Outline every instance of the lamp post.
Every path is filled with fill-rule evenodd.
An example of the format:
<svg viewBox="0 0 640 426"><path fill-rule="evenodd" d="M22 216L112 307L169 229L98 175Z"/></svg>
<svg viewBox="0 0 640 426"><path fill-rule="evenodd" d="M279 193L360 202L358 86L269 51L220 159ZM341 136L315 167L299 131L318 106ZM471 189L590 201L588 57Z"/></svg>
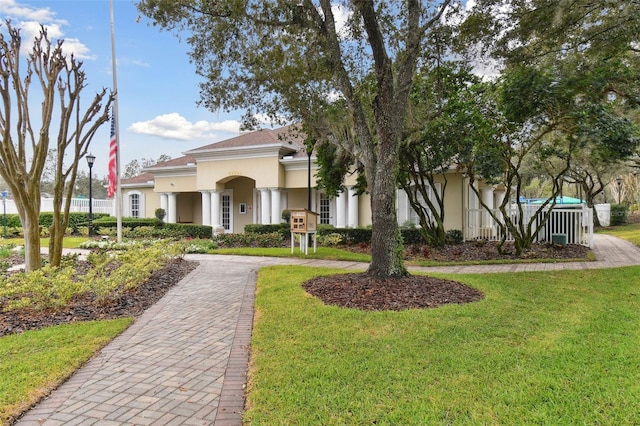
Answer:
<svg viewBox="0 0 640 426"><path fill-rule="evenodd" d="M7 189L1 192L3 203L3 226L4 230L3 231L3 235L6 240L7 236L7 230L6 209L6 200L8 193Z"/></svg>
<svg viewBox="0 0 640 426"><path fill-rule="evenodd" d="M621 177L617 177L616 180L618 191L618 204L621 204L621 195L622 179Z"/></svg>
<svg viewBox="0 0 640 426"><path fill-rule="evenodd" d="M89 209L88 226L89 238L93 238L93 225L92 221L93 217L92 210L92 168L96 157L89 153L86 157L89 168Z"/></svg>

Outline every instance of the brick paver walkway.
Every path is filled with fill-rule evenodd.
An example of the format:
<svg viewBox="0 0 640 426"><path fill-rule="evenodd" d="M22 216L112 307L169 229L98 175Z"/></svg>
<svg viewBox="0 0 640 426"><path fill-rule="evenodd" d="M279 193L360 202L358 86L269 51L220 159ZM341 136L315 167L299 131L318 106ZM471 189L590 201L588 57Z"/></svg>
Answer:
<svg viewBox="0 0 640 426"><path fill-rule="evenodd" d="M230 256L188 255L192 259L200 261L200 266L185 278L160 301L146 312L128 329L114 340L56 391L23 416L17 425L199 425L236 426L241 425L253 314L253 305L256 275L259 268L266 265L291 264L336 267L348 269L365 269L367 265L360 263L297 259ZM586 269L616 267L640 264L640 248L614 237L598 234L595 239L596 262L462 266L423 268L412 268L412 270L451 273L477 273L530 271L560 269Z"/></svg>

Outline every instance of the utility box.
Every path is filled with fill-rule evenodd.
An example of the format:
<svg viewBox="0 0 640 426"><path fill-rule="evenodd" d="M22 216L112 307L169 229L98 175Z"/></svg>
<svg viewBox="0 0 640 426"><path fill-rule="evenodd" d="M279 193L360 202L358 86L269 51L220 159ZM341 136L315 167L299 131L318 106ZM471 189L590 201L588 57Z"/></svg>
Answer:
<svg viewBox="0 0 640 426"><path fill-rule="evenodd" d="M314 252L316 252L317 242L317 232L318 218L319 214L306 209L290 209L291 250L292 254L294 251L296 236L299 241L301 251L308 255L309 241L309 237L311 236L313 240L313 246Z"/></svg>
<svg viewBox="0 0 640 426"><path fill-rule="evenodd" d="M298 233L317 232L318 213L313 212L306 209L292 209L290 211L291 215L290 220L291 232Z"/></svg>

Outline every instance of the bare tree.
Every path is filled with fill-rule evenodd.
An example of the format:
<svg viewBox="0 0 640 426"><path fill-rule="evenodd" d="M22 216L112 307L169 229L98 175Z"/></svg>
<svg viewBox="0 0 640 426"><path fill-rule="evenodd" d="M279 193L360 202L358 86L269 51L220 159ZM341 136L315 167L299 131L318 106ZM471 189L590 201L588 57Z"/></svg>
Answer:
<svg viewBox="0 0 640 426"><path fill-rule="evenodd" d="M25 243L25 262L27 271L40 268L40 230L39 225L40 203L40 183L50 147L51 127L55 111L60 113L60 120L55 151L56 158L54 190L54 222L51 229L50 264L59 266L62 249L62 239L67 223L71 196L77 172L78 161L86 154L90 141L100 125L108 121L108 113L112 98L105 89L98 93L85 111L81 113L80 94L86 83L86 76L82 68L82 62L62 54L63 39L54 43L49 39L45 28L41 27L40 33L35 39L31 50L25 60L20 55L22 40L19 29L12 27L10 21L6 21L7 34L0 34L0 93L3 108L0 112L0 131L2 135L2 144L0 148L0 175L6 182L15 200L24 231ZM34 125L30 108L30 90L33 79L40 85L42 101L38 113L41 122ZM70 164L66 167L64 162L71 160ZM23 78L22 65L26 66ZM72 146L73 151L66 152ZM64 212L62 210L65 196ZM33 130L39 124L40 128Z"/></svg>

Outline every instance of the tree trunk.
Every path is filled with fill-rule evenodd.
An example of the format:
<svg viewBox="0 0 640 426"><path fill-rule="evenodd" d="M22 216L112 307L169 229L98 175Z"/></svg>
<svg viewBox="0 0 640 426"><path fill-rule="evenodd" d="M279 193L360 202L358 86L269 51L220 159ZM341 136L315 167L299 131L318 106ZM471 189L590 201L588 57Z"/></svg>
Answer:
<svg viewBox="0 0 640 426"><path fill-rule="evenodd" d="M392 140L385 140L381 137L375 173L375 183L372 187L371 198L372 220L372 239L371 243L372 261L367 273L378 276L400 277L409 275L404 265L403 256L403 245L399 227L397 221L396 205L395 201L398 164L398 145Z"/></svg>
<svg viewBox="0 0 640 426"><path fill-rule="evenodd" d="M62 255L63 240L64 236L64 228L61 224L59 212L54 212L52 224L50 228L49 253L49 257L48 257L50 265L58 267L61 263Z"/></svg>
<svg viewBox="0 0 640 426"><path fill-rule="evenodd" d="M25 269L27 272L37 270L41 268L40 237L39 214L39 209L34 209L27 206L23 206L23 209L20 209L20 218L22 223L25 242Z"/></svg>

